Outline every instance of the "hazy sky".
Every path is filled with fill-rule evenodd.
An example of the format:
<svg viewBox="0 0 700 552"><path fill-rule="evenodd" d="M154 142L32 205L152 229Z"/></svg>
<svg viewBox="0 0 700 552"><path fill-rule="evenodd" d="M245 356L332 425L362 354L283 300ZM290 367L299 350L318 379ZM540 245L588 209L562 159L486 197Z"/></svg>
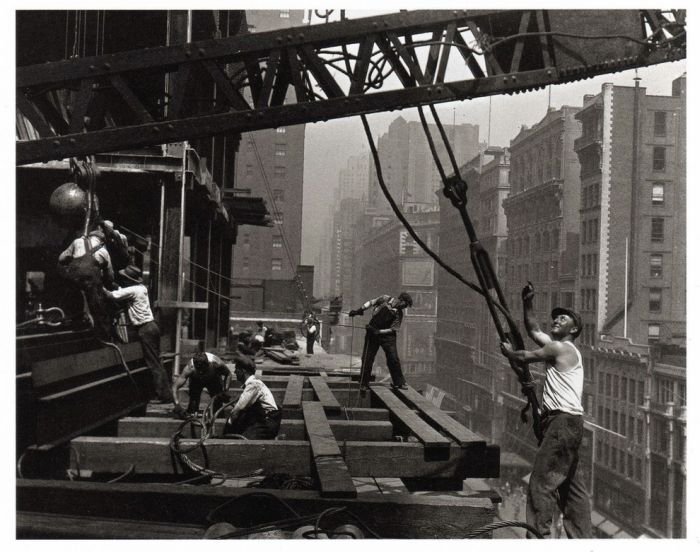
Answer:
<svg viewBox="0 0 700 552"><path fill-rule="evenodd" d="M337 184L338 173L350 156L370 150L358 115L352 117L307 125L306 132L304 175L304 215L302 263L313 264L323 236L319 235L322 220ZM508 146L511 139L515 137L523 124L531 126L543 118L548 106L550 89L531 92L439 104L436 108L443 124L468 123L480 125L480 141L486 141L489 135L489 102L491 102L490 145ZM598 94L604 82L617 85L634 86L635 71L631 70L567 84L551 86L551 105L556 109L563 105L582 106L584 94ZM641 87L646 87L648 95L671 95L671 81L686 72L686 60L638 69ZM419 120L417 108L367 115L375 139L387 130L390 123L400 115L407 120Z"/></svg>

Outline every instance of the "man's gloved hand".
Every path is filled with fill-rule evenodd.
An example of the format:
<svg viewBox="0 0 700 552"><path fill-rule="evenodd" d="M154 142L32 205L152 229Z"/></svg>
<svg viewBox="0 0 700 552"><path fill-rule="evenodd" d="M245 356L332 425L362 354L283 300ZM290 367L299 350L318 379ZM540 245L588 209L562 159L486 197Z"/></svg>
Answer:
<svg viewBox="0 0 700 552"><path fill-rule="evenodd" d="M175 418L183 420L187 418L188 415L186 411L182 406L178 404L173 409L172 413Z"/></svg>
<svg viewBox="0 0 700 552"><path fill-rule="evenodd" d="M353 310L350 310L349 312L349 316L352 317L359 315L362 315L364 311L362 310L364 309L357 309Z"/></svg>
<svg viewBox="0 0 700 552"><path fill-rule="evenodd" d="M535 293L533 284L529 280L527 285L523 287L522 292L521 290L521 295L523 302L531 302L534 297Z"/></svg>

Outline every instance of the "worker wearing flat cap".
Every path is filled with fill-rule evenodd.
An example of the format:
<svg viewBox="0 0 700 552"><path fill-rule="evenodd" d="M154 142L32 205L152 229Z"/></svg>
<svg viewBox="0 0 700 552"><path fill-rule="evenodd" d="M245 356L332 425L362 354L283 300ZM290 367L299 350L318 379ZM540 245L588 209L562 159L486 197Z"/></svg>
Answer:
<svg viewBox="0 0 700 552"><path fill-rule="evenodd" d="M154 318L150 305L148 290L143 284L141 269L135 266L130 265L118 272L119 282L123 287L113 291L102 288L104 293L111 299L121 304L125 304L130 322L136 327L143 352L145 361L151 372L156 397L152 402L161 403L168 403L172 401L172 393L167 373L160 362L160 330Z"/></svg>
<svg viewBox="0 0 700 552"><path fill-rule="evenodd" d="M590 500L585 488L579 462L579 450L583 435L583 413L582 398L584 375L581 354L573 342L582 330L581 318L574 310L558 307L551 311L552 320L549 335L541 330L533 315L534 288L530 282L522 289L522 295L525 324L528 334L541 348L532 351L514 350L508 342L501 343L502 352L508 359L521 363L545 362L546 371L542 401L541 425L543 439L537 452L529 482L526 514L527 522L546 537L551 533L551 523L556 507L562 508L564 529L569 538L592 538Z"/></svg>
<svg viewBox="0 0 700 552"><path fill-rule="evenodd" d="M225 437L229 435L240 435L248 439L274 439L279 431L281 420L281 413L269 388L260 380L255 377L256 364L250 357L236 353L234 374L239 383L243 386L243 390L229 415L223 432Z"/></svg>

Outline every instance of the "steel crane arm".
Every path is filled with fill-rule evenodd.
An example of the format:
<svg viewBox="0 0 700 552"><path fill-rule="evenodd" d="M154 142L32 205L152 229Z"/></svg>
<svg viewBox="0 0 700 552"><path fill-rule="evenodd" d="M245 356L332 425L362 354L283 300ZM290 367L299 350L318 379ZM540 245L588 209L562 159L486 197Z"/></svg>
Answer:
<svg viewBox="0 0 700 552"><path fill-rule="evenodd" d="M685 10L506 10L431 10L402 13L225 38L17 68L17 112L27 133L17 143L17 164L22 164L302 123L524 90L685 58ZM216 91L203 97L202 90Z"/></svg>

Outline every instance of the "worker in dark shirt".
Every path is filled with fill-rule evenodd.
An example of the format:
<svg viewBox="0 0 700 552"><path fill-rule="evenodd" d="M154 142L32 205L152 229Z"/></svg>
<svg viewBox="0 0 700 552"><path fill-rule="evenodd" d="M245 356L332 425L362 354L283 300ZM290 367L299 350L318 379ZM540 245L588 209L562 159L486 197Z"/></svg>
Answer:
<svg viewBox="0 0 700 552"><path fill-rule="evenodd" d="M363 314L366 309L373 307L373 315L366 327L366 334L362 356L362 364L360 380L360 393L364 395L367 391L375 358L380 346L384 351L392 380L392 387L399 389L407 389L406 381L402 372L397 349L397 332L401 325L405 309L413 305L412 297L406 292L402 292L396 298L389 295L383 295L367 301L358 309L352 310L348 313L352 317Z"/></svg>
<svg viewBox="0 0 700 552"><path fill-rule="evenodd" d="M197 352L173 384L172 389L175 407L173 413L178 417L183 418L187 415L197 414L199 407L202 390L206 388L210 396L215 399L214 412L223 405L226 397L222 395L228 389L231 377L231 372L223 361L213 354L206 352ZM186 411L181 407L178 396L178 391L189 380L189 403Z"/></svg>

